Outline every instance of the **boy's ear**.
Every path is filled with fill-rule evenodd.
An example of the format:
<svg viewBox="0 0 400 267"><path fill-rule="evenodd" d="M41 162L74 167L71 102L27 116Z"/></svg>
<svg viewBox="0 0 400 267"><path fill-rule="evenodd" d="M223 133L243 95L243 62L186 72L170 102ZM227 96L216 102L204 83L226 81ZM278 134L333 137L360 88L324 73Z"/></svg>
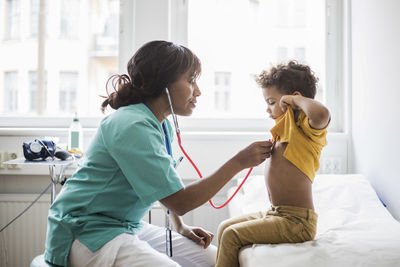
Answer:
<svg viewBox="0 0 400 267"><path fill-rule="evenodd" d="M296 91L292 94L294 95L298 95L302 96L302 94L298 91Z"/></svg>

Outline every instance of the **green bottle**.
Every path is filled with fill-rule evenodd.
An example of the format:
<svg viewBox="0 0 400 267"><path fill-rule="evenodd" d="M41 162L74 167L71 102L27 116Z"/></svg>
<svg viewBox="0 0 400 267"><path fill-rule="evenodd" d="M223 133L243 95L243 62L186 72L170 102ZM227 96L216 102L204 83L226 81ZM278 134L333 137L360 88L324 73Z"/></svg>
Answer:
<svg viewBox="0 0 400 267"><path fill-rule="evenodd" d="M78 149L81 151L83 151L83 132L82 127L77 116L77 114L75 111L75 116L69 128L68 143L68 148L69 150L74 149Z"/></svg>

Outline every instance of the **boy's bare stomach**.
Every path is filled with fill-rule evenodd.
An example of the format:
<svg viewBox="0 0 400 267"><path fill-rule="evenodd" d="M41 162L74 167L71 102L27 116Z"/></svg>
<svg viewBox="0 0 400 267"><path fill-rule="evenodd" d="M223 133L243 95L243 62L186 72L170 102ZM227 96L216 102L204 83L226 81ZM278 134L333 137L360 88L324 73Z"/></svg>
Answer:
<svg viewBox="0 0 400 267"><path fill-rule="evenodd" d="M314 209L312 195L312 184L309 178L283 156L283 153L287 144L277 142L272 151L270 159L266 161L265 180L271 203L275 206L281 205L285 205L303 207L311 209Z"/></svg>

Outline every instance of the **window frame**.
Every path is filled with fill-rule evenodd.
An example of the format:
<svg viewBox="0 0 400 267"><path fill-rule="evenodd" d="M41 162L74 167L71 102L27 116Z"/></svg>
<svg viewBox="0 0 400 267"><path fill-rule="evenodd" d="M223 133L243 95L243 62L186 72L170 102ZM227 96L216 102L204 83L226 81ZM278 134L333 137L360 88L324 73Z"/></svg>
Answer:
<svg viewBox="0 0 400 267"><path fill-rule="evenodd" d="M138 49L141 45L149 40L156 39L170 40L187 46L188 32L187 22L188 16L188 1L174 0L167 1L163 0L142 1L120 0L120 7L119 64L119 73L126 73L126 63L131 56L132 52ZM344 36L344 24L345 12L343 0L326 0L326 74L326 82L327 86L326 103L331 112L331 116L335 118L330 125L330 132L344 133L346 129L344 116L345 112L344 67L344 48L343 44L346 40ZM221 131L252 132L267 131L274 124L273 120L248 118L193 118L186 117L179 120L182 131L217 132ZM68 128L73 116L24 116L6 115L1 117L0 128ZM103 117L79 117L83 128L96 128ZM146 30L140 30L140 25L146 25ZM153 16L149 17L149 11L156 12ZM157 11L152 7L157 6Z"/></svg>

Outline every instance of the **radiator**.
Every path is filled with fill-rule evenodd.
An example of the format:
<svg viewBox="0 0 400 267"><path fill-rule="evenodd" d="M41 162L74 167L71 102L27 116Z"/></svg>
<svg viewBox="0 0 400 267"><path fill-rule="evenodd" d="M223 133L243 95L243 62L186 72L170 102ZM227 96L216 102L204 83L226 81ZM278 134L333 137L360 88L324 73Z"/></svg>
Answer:
<svg viewBox="0 0 400 267"><path fill-rule="evenodd" d="M45 194L27 211L13 223L0 233L0 267L27 267L35 256L43 253L46 235L47 219L48 210L50 205L50 196ZM0 194L0 229L26 208L38 195L30 194Z"/></svg>

